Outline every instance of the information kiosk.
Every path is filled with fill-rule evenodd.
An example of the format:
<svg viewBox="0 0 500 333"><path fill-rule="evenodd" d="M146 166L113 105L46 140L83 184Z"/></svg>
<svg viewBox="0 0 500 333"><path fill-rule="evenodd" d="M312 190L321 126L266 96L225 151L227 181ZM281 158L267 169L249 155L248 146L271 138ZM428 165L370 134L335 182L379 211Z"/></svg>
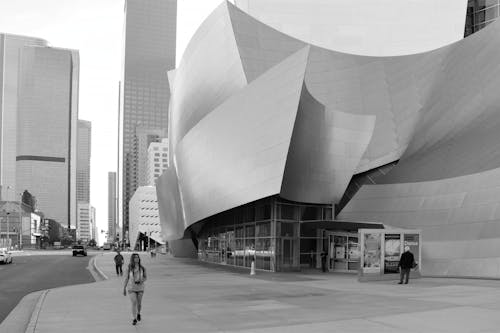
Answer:
<svg viewBox="0 0 500 333"><path fill-rule="evenodd" d="M422 241L421 234L421 230L399 229L358 229L358 235L360 250L360 264L358 272L359 281L386 280L395 280L399 279L399 260L407 245L413 254L417 265L410 273L410 278L419 278L422 265L421 262L421 245Z"/></svg>

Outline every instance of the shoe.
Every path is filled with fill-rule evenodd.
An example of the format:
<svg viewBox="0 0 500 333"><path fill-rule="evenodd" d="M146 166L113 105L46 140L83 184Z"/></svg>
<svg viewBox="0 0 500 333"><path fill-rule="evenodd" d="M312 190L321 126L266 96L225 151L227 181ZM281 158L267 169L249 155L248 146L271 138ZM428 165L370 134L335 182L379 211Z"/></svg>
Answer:
<svg viewBox="0 0 500 333"><path fill-rule="evenodd" d="M137 324L137 320L135 318L132 323L132 325L136 325Z"/></svg>
<svg viewBox="0 0 500 333"><path fill-rule="evenodd" d="M141 315L139 314L137 314L137 321L141 321Z"/></svg>
<svg viewBox="0 0 500 333"><path fill-rule="evenodd" d="M398 284L402 284L402 282L398 282Z"/></svg>
<svg viewBox="0 0 500 333"><path fill-rule="evenodd" d="M405 282L405 284L408 284L408 282Z"/></svg>

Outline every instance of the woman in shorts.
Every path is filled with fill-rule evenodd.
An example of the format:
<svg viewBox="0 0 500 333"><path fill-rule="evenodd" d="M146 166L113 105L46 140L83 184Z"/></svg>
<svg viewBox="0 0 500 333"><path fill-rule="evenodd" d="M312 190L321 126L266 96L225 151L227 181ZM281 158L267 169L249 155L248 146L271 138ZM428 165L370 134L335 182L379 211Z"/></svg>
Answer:
<svg viewBox="0 0 500 333"><path fill-rule="evenodd" d="M123 292L125 297L128 291L132 304L132 308L133 320L132 324L135 325L141 320L141 307L142 299L144 292L144 283L147 279L146 270L141 264L139 254L133 253L131 257L130 262L127 269ZM130 284L127 289L128 284L130 279Z"/></svg>

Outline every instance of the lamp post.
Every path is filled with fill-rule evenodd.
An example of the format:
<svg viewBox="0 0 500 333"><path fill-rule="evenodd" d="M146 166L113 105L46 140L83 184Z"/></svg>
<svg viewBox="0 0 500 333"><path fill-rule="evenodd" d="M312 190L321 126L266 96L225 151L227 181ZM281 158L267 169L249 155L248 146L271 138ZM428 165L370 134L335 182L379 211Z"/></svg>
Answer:
<svg viewBox="0 0 500 333"><path fill-rule="evenodd" d="M11 245L9 231L10 230L9 223L9 218L10 212L7 212L6 215L6 219L7 229L6 233L7 239L7 245L10 250Z"/></svg>

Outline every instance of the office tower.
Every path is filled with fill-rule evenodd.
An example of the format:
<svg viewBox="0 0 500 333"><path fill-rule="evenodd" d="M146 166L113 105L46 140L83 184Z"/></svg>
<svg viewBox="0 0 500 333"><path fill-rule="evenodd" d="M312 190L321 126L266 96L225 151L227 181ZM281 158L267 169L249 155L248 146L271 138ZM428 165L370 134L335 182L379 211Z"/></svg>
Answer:
<svg viewBox="0 0 500 333"><path fill-rule="evenodd" d="M486 26L491 23L498 18L500 9L500 0L469 0L467 7L467 13L465 31L465 37L473 33L478 31Z"/></svg>
<svg viewBox="0 0 500 333"><path fill-rule="evenodd" d="M18 194L25 189L16 189L16 165L17 131L18 83L19 75L19 57L21 52L25 47L36 46L43 46L48 45L46 41L41 39L16 35L0 33L0 112L1 116L0 135L0 198L3 200L19 200Z"/></svg>
<svg viewBox="0 0 500 333"><path fill-rule="evenodd" d="M77 225L77 239L87 243L92 237L92 229L90 213L91 207L89 203L83 202L78 202L77 207L78 224Z"/></svg>
<svg viewBox="0 0 500 333"><path fill-rule="evenodd" d="M116 233L117 229L116 228L117 203L116 190L116 172L108 172L108 233L107 242L115 242Z"/></svg>
<svg viewBox="0 0 500 333"><path fill-rule="evenodd" d="M128 204L138 185L137 181L138 161L134 159L138 154L134 149L134 135L138 126L146 128L167 129L169 96L169 87L166 73L175 67L176 39L176 18L177 4L176 0L126 0L125 7L124 45L122 76L120 96L119 167L118 173L119 195L119 219L123 226L123 239L127 241L126 236L128 229Z"/></svg>
<svg viewBox="0 0 500 333"><path fill-rule="evenodd" d="M90 206L90 215L91 235L91 239L94 239L96 242L97 245L99 242L99 237L97 224L96 217L96 209L94 206Z"/></svg>
<svg viewBox="0 0 500 333"><path fill-rule="evenodd" d="M162 139L162 142L152 142L149 146L148 150L147 173L147 181L149 186L155 186L155 182L158 177L162 174L165 169L167 169L169 164L168 159L168 139Z"/></svg>
<svg viewBox="0 0 500 333"><path fill-rule="evenodd" d="M135 157L134 159L135 163L133 167L134 173L137 177L131 181L135 188L143 186L149 185L148 178L148 149L151 143L160 143L162 139L166 136L166 130L162 129L153 129L149 128L137 127L136 132L134 138L134 147Z"/></svg>
<svg viewBox="0 0 500 333"><path fill-rule="evenodd" d="M78 124L77 155L77 173L76 175L77 179L76 196L78 202L83 202L90 203L90 169L91 147L91 121L78 120Z"/></svg>
<svg viewBox="0 0 500 333"><path fill-rule="evenodd" d="M78 108L79 51L50 47L29 46L22 49L19 55L19 67L17 113L16 189L21 190L28 189L37 199L37 206L49 218L53 219L73 230L77 223L76 176L77 130Z"/></svg>

